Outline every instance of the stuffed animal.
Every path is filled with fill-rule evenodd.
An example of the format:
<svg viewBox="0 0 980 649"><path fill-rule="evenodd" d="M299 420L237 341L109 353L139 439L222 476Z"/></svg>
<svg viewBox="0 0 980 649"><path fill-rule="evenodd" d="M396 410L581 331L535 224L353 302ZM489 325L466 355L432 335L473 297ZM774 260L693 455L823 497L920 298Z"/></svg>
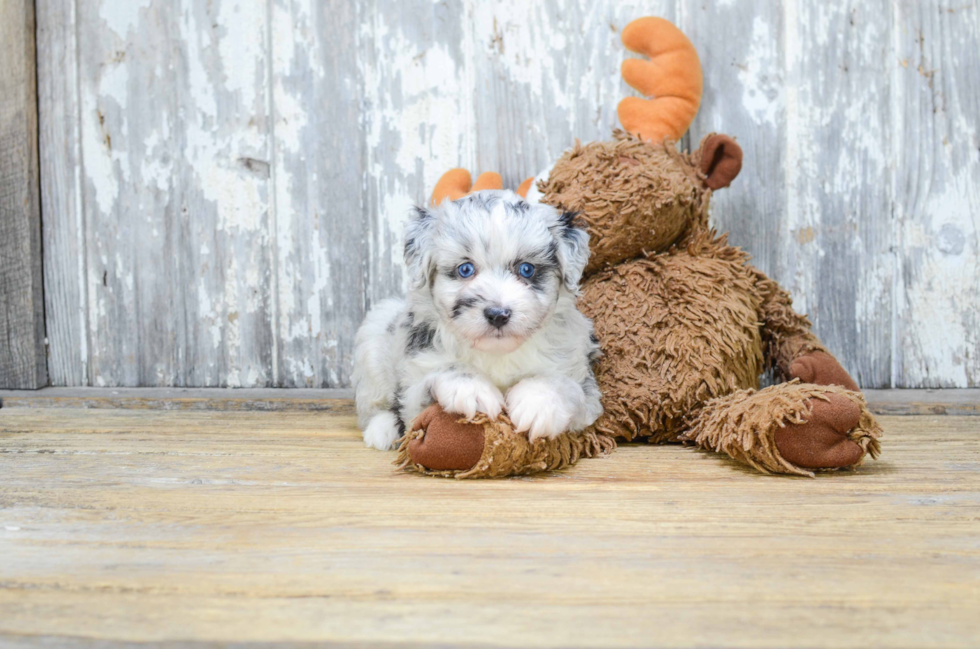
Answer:
<svg viewBox="0 0 980 649"><path fill-rule="evenodd" d="M626 48L647 55L650 60L628 59L621 66L624 80L650 99L626 98L618 108L624 131L614 132L613 140L573 146L546 172L521 184L521 195L577 214L590 233L590 255L578 307L593 320L603 355L594 364L605 414L587 431L532 443L512 429L508 418L465 420L434 405L423 413L403 438L397 463L406 469L458 478L518 475L567 467L582 458L610 453L617 439L686 443L725 454L762 472L812 476L814 471L858 466L867 455L878 457L880 429L853 380L812 332L807 318L794 312L788 292L748 263L749 256L708 227L708 206L712 191L727 187L741 170L742 151L730 136L709 134L692 154L679 153L673 144L685 133L700 105L702 83L700 63L691 42L667 20L644 17L629 24L621 35ZM483 174L474 186L466 170L449 171L433 192L433 203L455 199L469 192L503 187L497 174ZM782 382L759 390L760 376L768 370Z"/></svg>

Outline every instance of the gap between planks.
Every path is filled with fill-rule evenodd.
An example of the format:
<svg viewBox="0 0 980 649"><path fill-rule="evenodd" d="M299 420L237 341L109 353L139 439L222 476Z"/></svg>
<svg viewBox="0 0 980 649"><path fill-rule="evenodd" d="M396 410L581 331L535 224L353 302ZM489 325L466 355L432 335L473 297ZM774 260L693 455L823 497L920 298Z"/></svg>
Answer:
<svg viewBox="0 0 980 649"><path fill-rule="evenodd" d="M0 408L68 408L251 411L332 411L342 414L354 414L353 391L348 389L287 389L267 388L245 389L213 388L72 388L51 387L38 390L0 390ZM886 389L864 391L870 408L876 415L906 416L913 415L939 415L980 416L980 389Z"/></svg>

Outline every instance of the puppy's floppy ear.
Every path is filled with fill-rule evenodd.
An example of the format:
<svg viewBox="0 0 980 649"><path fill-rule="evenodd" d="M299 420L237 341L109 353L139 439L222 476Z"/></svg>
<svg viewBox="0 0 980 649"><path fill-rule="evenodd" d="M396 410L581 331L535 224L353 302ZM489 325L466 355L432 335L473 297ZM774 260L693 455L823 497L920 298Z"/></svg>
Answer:
<svg viewBox="0 0 980 649"><path fill-rule="evenodd" d="M559 216L556 225L551 228L558 243L558 259L565 286L570 291L576 291L589 257L589 234L577 224L577 213L566 211Z"/></svg>
<svg viewBox="0 0 980 649"><path fill-rule="evenodd" d="M405 261L409 276L409 286L413 289L421 288L427 283L430 273L432 262L429 246L435 218L427 209L420 207L415 207L405 230L405 240L404 249Z"/></svg>

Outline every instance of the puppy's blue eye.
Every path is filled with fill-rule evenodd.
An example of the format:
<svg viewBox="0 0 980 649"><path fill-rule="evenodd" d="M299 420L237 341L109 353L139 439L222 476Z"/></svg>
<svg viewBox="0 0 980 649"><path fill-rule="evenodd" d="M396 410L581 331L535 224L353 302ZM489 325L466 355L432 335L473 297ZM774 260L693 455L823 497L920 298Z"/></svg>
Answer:
<svg viewBox="0 0 980 649"><path fill-rule="evenodd" d="M464 278L468 278L474 275L475 271L475 267L472 263L466 262L467 263L460 264L457 268L457 273L459 277Z"/></svg>
<svg viewBox="0 0 980 649"><path fill-rule="evenodd" d="M534 265L524 262L519 267L519 273L522 277L530 279L534 275L535 271Z"/></svg>

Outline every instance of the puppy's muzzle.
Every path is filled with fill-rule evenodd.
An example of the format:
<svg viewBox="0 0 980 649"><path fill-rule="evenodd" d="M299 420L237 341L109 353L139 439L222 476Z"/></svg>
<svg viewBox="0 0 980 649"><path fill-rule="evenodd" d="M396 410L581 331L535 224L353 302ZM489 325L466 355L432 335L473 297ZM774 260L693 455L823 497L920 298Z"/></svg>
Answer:
<svg viewBox="0 0 980 649"><path fill-rule="evenodd" d="M510 309L498 307L488 307L484 309L484 314L489 324L498 329L504 327L509 321L512 313Z"/></svg>

